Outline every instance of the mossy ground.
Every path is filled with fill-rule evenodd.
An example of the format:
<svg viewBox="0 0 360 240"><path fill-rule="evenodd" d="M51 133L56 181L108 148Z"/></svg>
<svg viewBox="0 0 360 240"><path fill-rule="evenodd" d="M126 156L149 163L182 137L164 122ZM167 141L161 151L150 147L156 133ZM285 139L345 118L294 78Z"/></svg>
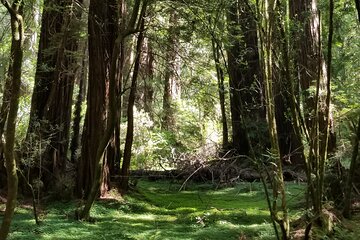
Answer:
<svg viewBox="0 0 360 240"><path fill-rule="evenodd" d="M79 205L76 201L64 202L52 202L45 205L41 217L42 223L39 227L35 225L30 208L17 207L9 239L14 240L47 239L51 240L94 239L174 239L241 239L242 235L249 239L274 239L274 234L266 204L264 192L260 183L240 183L234 186L215 190L211 184L188 184L185 190L179 192L180 184L172 184L167 181L150 182L146 181L138 181L137 190L127 195L123 201L106 199L97 201L92 209L91 216L95 218L95 223L80 222L74 220L74 209ZM303 199L304 186L289 182L287 186L288 192L288 202L293 214L297 213L302 206L299 202Z"/></svg>

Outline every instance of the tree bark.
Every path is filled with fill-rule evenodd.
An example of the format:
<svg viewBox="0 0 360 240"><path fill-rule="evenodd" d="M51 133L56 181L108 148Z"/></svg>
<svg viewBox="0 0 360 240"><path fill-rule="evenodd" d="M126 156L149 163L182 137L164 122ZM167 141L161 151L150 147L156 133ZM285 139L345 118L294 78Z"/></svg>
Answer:
<svg viewBox="0 0 360 240"><path fill-rule="evenodd" d="M125 144L123 162L122 166L121 173L120 189L123 191L127 191L128 189L129 174L131 159L131 151L133 142L134 132L134 115L133 110L135 103L137 84L137 80L139 73L140 64L142 47L144 36L144 16L141 16L141 21L140 32L138 37L136 51L136 56L133 74L132 81L128 103L127 116L128 120L127 127L126 140Z"/></svg>
<svg viewBox="0 0 360 240"><path fill-rule="evenodd" d="M128 76L127 71L129 69L125 68L131 64L127 62L130 61L129 53L131 53L131 48L128 43L124 38L120 44L119 63L117 68L116 79L116 96L120 96L120 101L119 106L117 106L115 118L115 125L113 134L111 138L110 143L106 150L106 156L107 166L104 172L111 176L119 174L120 170L121 155L120 142L120 128L122 113L122 109L121 102L123 105L122 97L123 99L123 86ZM127 5L126 1L120 1L119 6L119 19L121 19L120 24L120 33L126 29L127 19L128 18ZM110 184L110 177L104 180L109 187ZM105 187L105 183L103 183L103 188Z"/></svg>
<svg viewBox="0 0 360 240"><path fill-rule="evenodd" d="M271 153L270 157L273 164L273 174L271 182L273 190L273 201L270 207L271 218L279 224L282 234L282 239L289 239L290 235L290 226L287 206L286 193L283 172L283 163L280 154L279 140L276 120L275 99L274 82L275 84L277 74L274 74L274 64L276 61L276 57L274 56L277 45L276 40L276 11L278 8L278 2L273 0L266 0L263 7L264 18L260 23L261 30L260 31L261 50L263 62L262 67L263 67L266 102L266 110L269 133L271 144ZM278 205L281 205L281 217L278 212Z"/></svg>
<svg viewBox="0 0 360 240"><path fill-rule="evenodd" d="M179 43L178 39L179 33L177 28L178 16L174 9L172 9L170 15L169 23L170 27L168 31L168 44L166 52L166 65L164 81L163 105L162 128L171 131L175 131L176 127L176 115L175 117L176 109L176 102L180 97L180 91L179 77L180 73L179 50Z"/></svg>
<svg viewBox="0 0 360 240"><path fill-rule="evenodd" d="M60 176L64 174L67 158L67 154L70 137L70 129L72 98L77 65L78 61L73 53L77 51L78 43L77 35L73 33L78 30L78 22L81 12L72 0L64 0L60 1L50 0L46 0L44 3L37 65L35 77L35 84L31 104L29 127L27 133L26 142L29 144L32 142L43 145L42 141L50 141L45 147L44 153L39 153L44 161L41 165L39 164L37 171L42 172L40 168L44 168L48 171L43 171L44 175L41 179L46 189L53 187L57 184ZM26 157L35 158L30 153L32 148L36 148L36 146L28 145L24 152L30 154ZM35 170L32 177L42 177L40 176L35 176Z"/></svg>
<svg viewBox="0 0 360 240"><path fill-rule="evenodd" d="M6 78L5 83L0 112L0 188L7 184L6 183L6 168L5 168L3 163L4 159L4 146L5 144L3 140L3 135L5 131L6 120L7 120L11 95L12 75L12 61L9 62L10 66L8 68L8 76L4 78Z"/></svg>
<svg viewBox="0 0 360 240"><path fill-rule="evenodd" d="M153 119L153 111L154 91L153 82L152 82L154 78L154 65L155 59L152 45L150 39L147 38L147 47L145 63L146 63L145 67L144 86L145 87L144 92L144 109L149 115L150 119Z"/></svg>
<svg viewBox="0 0 360 240"><path fill-rule="evenodd" d="M303 167L305 163L304 147L302 143L302 137L298 119L298 114L296 108L300 98L295 78L293 75L293 62L290 55L289 44L289 28L283 20L285 14L289 14L287 8L279 3L278 9L275 14L274 33L274 40L275 44L274 57L276 59L273 65L274 78L275 78L274 86L275 110L279 144L280 156L284 164L289 165L291 164L294 167Z"/></svg>
<svg viewBox="0 0 360 240"><path fill-rule="evenodd" d="M90 217L90 210L98 194L103 179L102 175L104 168L105 149L107 148L111 137L114 131L114 127L116 122L116 110L121 104L120 100L122 96L116 96L116 78L118 57L121 52L121 44L127 36L138 31L139 24L137 22L138 16L140 22L143 17L147 6L147 1L143 2L142 7L140 12L141 0L136 0L133 8L133 12L126 28L117 30L118 35L112 45L111 57L109 67L108 69L109 77L108 115L106 127L102 130L103 132L98 142L98 145L92 147L97 148L94 156L89 155L93 165L93 171L94 175L91 183L91 187L87 195L87 199L85 204L78 216L79 219L84 219L88 220ZM89 46L91 50L91 44L95 44L93 51L95 55L101 59L104 55L96 55L106 51L99 51L102 43L106 43L99 35L90 35L103 28L105 26L99 25L104 22L99 22L99 18L92 19L95 15L99 17L102 16L101 20L106 19L106 11L101 11L102 1L96 0L92 0L90 3L90 9L89 12L93 13L89 15ZM91 82L91 77L97 76L89 74L89 85ZM96 41L93 43L91 38L95 38ZM103 75L102 75L105 80L107 75ZM89 49L89 54L91 57L91 52ZM89 92L92 91L90 87ZM95 64L96 60L92 63ZM100 44L100 46L96 45L96 44ZM90 57L90 63L92 62Z"/></svg>
<svg viewBox="0 0 360 240"><path fill-rule="evenodd" d="M223 150L227 148L229 144L228 137L228 129L226 113L225 98L224 74L223 69L220 62L220 48L218 44L213 37L212 40L212 44L213 58L214 58L217 75L218 89L219 96L219 100L221 112L222 135L223 138L222 143Z"/></svg>
<svg viewBox="0 0 360 240"><path fill-rule="evenodd" d="M255 18L251 9L248 1L235 1L230 4L228 15L228 29L230 36L230 43L227 48L228 56L228 69L230 85L230 102L232 130L232 144L234 149L241 155L249 155L249 146L246 140L246 132L265 124L265 117L263 105L261 102L262 91L262 82L260 72L260 66L257 42L257 31ZM253 138L251 142L265 145L258 139L262 139L264 134L260 127L251 133L259 132L259 135ZM241 40L238 39L241 35Z"/></svg>
<svg viewBox="0 0 360 240"><path fill-rule="evenodd" d="M139 83L137 88L138 90L136 102L139 109L143 109L148 115L153 120L153 112L154 90L154 82L153 84L154 78L154 54L151 41L149 38L144 38L143 42L142 51L142 55L140 65L139 74L142 81Z"/></svg>
<svg viewBox="0 0 360 240"><path fill-rule="evenodd" d="M70 144L71 158L71 162L75 164L76 164L79 157L77 156L78 154L79 147L81 140L81 131L80 127L82 116L81 117L82 106L86 94L87 86L87 76L88 66L87 68L88 63L86 59L88 57L87 52L87 44L83 44L85 45L83 51L82 61L80 69L79 80L79 90L76 101L75 105L73 124L73 135Z"/></svg>
<svg viewBox="0 0 360 240"><path fill-rule="evenodd" d="M7 119L7 125L5 133L5 147L4 152L6 161L7 183L7 198L6 207L0 230L0 239L5 240L9 232L12 219L17 199L18 182L17 169L14 152L16 125L17 113L18 109L21 83L21 76L23 55L24 25L22 16L23 6L23 2L19 0L15 0L11 6L6 0L1 0L2 4L6 7L11 17L12 40L11 45L11 55L12 63L11 76L11 94Z"/></svg>
<svg viewBox="0 0 360 240"><path fill-rule="evenodd" d="M343 214L345 218L350 218L351 216L351 196L353 185L353 181L357 164L358 154L359 150L360 134L360 116L359 118L356 131L356 133L354 138L354 142L352 155L350 167L345 188L345 192L344 205Z"/></svg>
<svg viewBox="0 0 360 240"><path fill-rule="evenodd" d="M358 20L360 24L360 0L354 0L355 2L356 7L358 16Z"/></svg>
<svg viewBox="0 0 360 240"><path fill-rule="evenodd" d="M77 194L80 197L88 197L91 191L92 186L94 182L99 181L96 177L97 166L99 163L99 154L101 158L103 152L99 153L99 149L107 126L107 112L109 101L109 79L108 74L110 67L112 55L112 50L115 40L117 31L114 25L117 19L109 19L114 15L113 11L117 11L117 7L115 7L115 1L109 0L105 1L99 0L91 0L89 8L88 25L89 67L87 103L87 107L84 124L82 139L81 157L78 163Z"/></svg>
<svg viewBox="0 0 360 240"><path fill-rule="evenodd" d="M335 136L329 134L329 126L331 122L330 115L330 82L328 70L325 63L321 47L321 40L320 17L316 0L311 0L293 1L290 1L290 14L295 26L294 34L295 64L297 66L296 73L303 95L303 99L305 126L305 131L308 132L310 152L307 161L307 171L315 176L315 181L309 181L309 190L312 197L312 203L314 207L314 212L317 217L322 213L322 205L324 172L325 164L329 152L334 151L329 146L329 142L335 142L330 137ZM315 91L310 90L315 88Z"/></svg>

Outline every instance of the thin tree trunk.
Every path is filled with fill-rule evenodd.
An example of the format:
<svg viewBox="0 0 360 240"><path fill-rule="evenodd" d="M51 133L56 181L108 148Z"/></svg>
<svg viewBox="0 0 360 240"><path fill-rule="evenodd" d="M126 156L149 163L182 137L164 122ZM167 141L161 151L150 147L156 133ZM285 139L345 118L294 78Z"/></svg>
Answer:
<svg viewBox="0 0 360 240"><path fill-rule="evenodd" d="M218 87L219 98L221 113L222 133L223 140L222 143L223 150L227 148L229 144L228 139L228 130L226 113L225 98L225 97L224 74L223 69L221 66L220 59L220 51L219 47L214 38L212 38L212 42L213 58L214 58L217 75Z"/></svg>
<svg viewBox="0 0 360 240"><path fill-rule="evenodd" d="M8 69L8 76L4 78L6 78L5 83L0 112L0 187L4 187L5 184L6 186L6 168L5 168L3 163L4 159L4 148L5 144L3 140L3 135L5 131L5 127L7 118L8 116L10 99L11 95L12 75L12 61L10 61L10 65Z"/></svg>
<svg viewBox="0 0 360 240"><path fill-rule="evenodd" d="M358 16L358 20L360 24L360 0L354 0L355 2L356 7Z"/></svg>
<svg viewBox="0 0 360 240"><path fill-rule="evenodd" d="M328 154L332 149L329 149L329 136L334 136L329 134L330 114L330 81L323 55L322 54L321 43L320 14L317 7L317 0L312 0L296 1L292 0L290 3L290 15L294 23L301 31L296 30L294 34L295 63L297 67L296 72L303 95L303 103L305 124L304 125L305 132L307 132L310 149L307 161L307 174L309 178L312 174L316 177L308 179L308 185L316 218L322 214L322 204L325 162ZM315 93L309 89L315 87Z"/></svg>
<svg viewBox="0 0 360 240"><path fill-rule="evenodd" d="M281 229L283 239L285 240L289 238L290 228L285 189L285 185L283 176L282 161L280 157L279 141L278 136L275 111L275 104L274 85L275 77L273 68L275 59L274 54L274 47L276 47L276 43L274 42L276 31L275 27L276 16L275 11L277 8L277 2L273 0L265 0L263 12L265 17L261 23L262 31L260 31L261 50L262 54L266 102L266 106L267 120L269 128L269 133L271 144L271 157L273 160L274 166L273 170L274 174L272 181L273 193L273 202L270 210L272 219L278 223ZM281 204L282 215L279 217L278 210L278 200Z"/></svg>
<svg viewBox="0 0 360 240"><path fill-rule="evenodd" d="M12 82L11 89L11 94L9 106L9 110L7 120L7 125L5 133L5 147L4 152L6 161L7 181L8 187L6 207L0 230L0 240L5 240L9 232L12 219L17 199L18 182L17 169L14 152L16 125L17 114L19 102L20 91L23 54L24 26L22 15L23 7L23 2L19 0L15 0L11 6L6 0L1 0L2 4L6 7L11 17L12 40L11 47L12 71L11 78Z"/></svg>
<svg viewBox="0 0 360 240"><path fill-rule="evenodd" d="M87 85L87 71L88 69L87 64L88 64L86 59L87 57L87 44L85 44L83 53L83 57L79 77L79 90L75 105L73 124L73 134L70 145L71 157L71 162L75 164L76 163L78 159L77 152L79 148L81 137L80 129L81 119L82 104L83 104L86 93Z"/></svg>
<svg viewBox="0 0 360 240"><path fill-rule="evenodd" d="M345 218L350 218L351 216L351 195L354 177L357 164L358 154L359 150L360 134L360 116L359 118L356 133L354 141L353 149L350 167L346 184L345 188L345 192L344 205L343 214Z"/></svg>
<svg viewBox="0 0 360 240"><path fill-rule="evenodd" d="M145 72L146 76L144 78L144 109L149 115L150 119L153 119L153 109L154 93L154 89L152 81L153 81L154 77L154 62L155 60L152 46L151 41L150 39L147 39L147 49L146 54L147 52L146 59L146 67Z"/></svg>
<svg viewBox="0 0 360 240"><path fill-rule="evenodd" d="M131 88L128 103L127 116L128 120L127 127L126 140L125 144L123 162L121 172L120 188L123 192L128 190L129 173L131 160L131 153L133 141L134 133L134 115L133 110L135 102L137 85L137 80L139 72L141 57L141 53L142 45L144 37L144 17L141 20L140 32L138 37L136 51L137 55L136 56L135 63L132 80Z"/></svg>

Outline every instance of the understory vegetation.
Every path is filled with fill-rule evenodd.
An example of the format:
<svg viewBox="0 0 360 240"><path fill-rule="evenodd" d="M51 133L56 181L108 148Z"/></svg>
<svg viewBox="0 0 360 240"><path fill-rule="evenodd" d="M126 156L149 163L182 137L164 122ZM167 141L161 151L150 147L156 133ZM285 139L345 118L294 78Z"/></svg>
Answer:
<svg viewBox="0 0 360 240"><path fill-rule="evenodd" d="M10 238L11 240L55 239L63 240L80 239L223 239L274 239L274 235L262 185L258 182L249 182L239 183L234 186L215 190L213 185L188 183L185 190L178 192L182 184L165 181L148 181L140 180L135 190L123 198L115 192L111 192L104 198L97 201L91 211L92 222L82 222L74 221L73 210L78 202L74 201L66 202L51 201L43 205L40 213L41 225L36 227L32 214L31 207L20 201L22 203L16 212ZM303 196L304 184L288 183L287 188L290 197L289 202L294 218L298 217L303 209Z"/></svg>
<svg viewBox="0 0 360 240"><path fill-rule="evenodd" d="M274 230L272 226L263 188L260 182L241 182L229 187L218 189L210 183L197 183L189 182L184 191L179 191L181 184L169 181L160 180L156 181L139 180L137 187L127 195L124 198L115 191L110 192L107 196L97 201L91 211L92 222L74 221L73 210L80 203L76 201L58 201L53 199L43 203L39 211L40 224L36 226L29 201L20 199L18 208L17 208L9 240L24 240L47 239L67 240L76 239L160 239L252 239L275 239ZM304 194L305 184L288 182L286 188L291 218L294 223L294 229L292 235L295 239L300 239L303 222L299 221L305 210ZM360 217L356 215L352 221L344 220L341 224L338 222L333 233L327 237L320 231L312 236L324 239L338 239L355 240L360 232L357 227L360 221Z"/></svg>
<svg viewBox="0 0 360 240"><path fill-rule="evenodd" d="M0 0L0 240L25 239L269 239L360 239L360 231L355 226L360 223L360 5L358 0L86 0Z"/></svg>

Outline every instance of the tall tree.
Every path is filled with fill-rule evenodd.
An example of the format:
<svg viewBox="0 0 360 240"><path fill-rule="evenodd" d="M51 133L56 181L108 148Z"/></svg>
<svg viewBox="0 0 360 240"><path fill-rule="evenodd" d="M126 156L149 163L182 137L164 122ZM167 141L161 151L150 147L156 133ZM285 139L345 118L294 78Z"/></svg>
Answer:
<svg viewBox="0 0 360 240"><path fill-rule="evenodd" d="M272 206L270 206L270 211L272 219L278 223L281 229L282 235L282 239L289 239L290 228L288 212L284 179L283 174L283 163L280 156L279 136L277 128L276 120L275 99L274 84L276 80L274 72L274 65L275 59L274 52L274 47L276 47L276 42L274 41L276 32L276 15L274 10L278 9L278 2L273 0L265 0L261 10L265 18L258 24L261 29L260 33L262 60L262 69L264 77L264 81L266 97L266 110L267 120L271 145L271 159L273 162L273 173L274 175L271 180L273 194ZM282 214L278 214L278 205L281 205Z"/></svg>
<svg viewBox="0 0 360 240"><path fill-rule="evenodd" d="M4 153L6 161L7 183L7 198L6 207L0 230L0 240L6 240L10 227L16 204L17 198L18 182L16 161L14 151L16 126L16 122L19 103L21 81L24 35L24 23L22 15L23 13L23 1L19 0L15 0L11 5L7 0L1 0L2 4L7 8L11 18L11 29L12 35L10 63L10 70L8 78L11 79L11 86L9 108L7 119L7 124L5 134L5 143ZM3 145L2 138L1 140L1 145Z"/></svg>
<svg viewBox="0 0 360 240"><path fill-rule="evenodd" d="M293 62L290 54L288 16L289 12L286 7L286 6L279 3L275 14L273 34L274 50L273 73L274 77L274 87L275 109L279 146L280 153L283 163L288 165L291 164L294 166L304 166L305 157L304 154L304 148L302 144L302 137L300 127L299 129L298 117L296 113L296 104L300 101L299 92L293 72Z"/></svg>
<svg viewBox="0 0 360 240"><path fill-rule="evenodd" d="M355 169L357 164L359 152L360 138L360 116L357 125L353 123L355 135L354 136L353 150L352 155L349 172L347 178L346 186L345 187L344 206L343 213L344 217L349 218L351 217L351 198L353 186L353 181L355 174Z"/></svg>
<svg viewBox="0 0 360 240"><path fill-rule="evenodd" d="M82 1L68 0L63 0L59 1L51 0L45 0L41 23L41 29L34 88L31 103L29 127L27 133L27 148L24 152L31 152L33 147L31 143L41 144L42 140L49 142L44 147L44 153L40 153L40 159L45 159L44 163L39 163L38 168L39 173L44 172L44 178L41 179L45 186L53 185L56 181L64 172L67 158L69 140L73 91L75 78L75 74L78 62L76 56L78 41L77 27L80 13L77 5ZM34 156L24 156L28 157L32 158ZM47 171L42 171L43 167Z"/></svg>
<svg viewBox="0 0 360 240"><path fill-rule="evenodd" d="M111 33L118 34L110 46L113 48L107 49L105 44L107 40L102 33L104 21L109 15L102 1L96 0L91 0L89 11L89 55L90 59L89 64L90 69L89 78L88 102L89 103L91 95L96 89L90 90L94 87L102 87L104 90L106 86L101 84L101 82L108 82L108 105L97 104L93 105L94 109L88 104L87 111L87 119L85 119L85 124L89 124L86 121L98 121L94 123L104 124L100 126L94 125L85 125L86 129L84 131L83 137L88 138L90 134L97 139L97 145L82 145L86 147L86 154L93 153L93 155L87 155L89 159L83 159L82 164L85 160L89 161L86 166L90 166L92 182L88 182L91 186L87 193L87 197L85 205L79 212L78 219L90 219L90 210L98 194L100 186L104 181L102 174L104 169L105 151L114 132L114 128L116 123L116 110L121 104L121 96L116 96L116 77L119 55L121 52L121 45L126 37L138 31L147 6L147 1L136 0L134 4L129 22L125 28L119 28L116 21L112 26L117 27ZM112 56L108 61L108 67L98 64L99 59L105 60L105 56ZM85 168L81 168L83 172L79 172L79 176L84 177L89 171ZM118 3L112 0L106 7L113 7ZM100 78L100 86L96 84L96 77ZM112 55L103 55L109 50ZM99 106L102 112L96 111ZM105 90L101 92L105 98ZM90 131L90 127L96 128ZM90 113L95 117L91 117ZM112 10L118 9L114 8Z"/></svg>
<svg viewBox="0 0 360 240"><path fill-rule="evenodd" d="M128 190L129 174L131 158L131 152L133 142L134 134L134 109L137 87L137 78L138 78L141 59L141 54L144 36L144 22L145 22L143 12L140 16L141 20L139 31L140 31L137 42L136 51L136 56L135 60L130 93L128 101L127 118L128 118L127 129L124 152L123 162L122 166L121 173L120 189L124 191Z"/></svg>
<svg viewBox="0 0 360 240"><path fill-rule="evenodd" d="M232 1L229 6L228 15L229 46L227 47L228 63L228 69L230 84L230 102L231 112L232 134L232 144L239 154L247 155L249 152L248 142L246 140L246 129L250 129L249 125L256 123L261 123L260 119L264 120L264 110L261 106L262 84L259 59L257 31L255 17L248 1Z"/></svg>
<svg viewBox="0 0 360 240"><path fill-rule="evenodd" d="M88 88L87 99L87 107L82 138L81 159L80 157L78 164L77 193L80 198L83 195L88 196L91 190L92 184L96 181L96 170L98 162L97 155L98 149L107 126L108 97L109 89L108 90L110 65L112 56L112 52L115 42L117 31L117 13L118 9L117 2L113 0L102 1L96 0L92 0L89 5L88 28L89 64Z"/></svg>
<svg viewBox="0 0 360 240"><path fill-rule="evenodd" d="M79 157L78 152L81 141L81 133L82 105L85 99L87 87L87 75L88 65L87 56L88 58L87 51L87 44L84 44L83 48L82 59L80 69L78 75L78 84L79 88L77 98L76 96L76 101L74 105L73 122L73 133L70 144L71 158L70 158L72 163L76 163Z"/></svg>
<svg viewBox="0 0 360 240"><path fill-rule="evenodd" d="M221 50L219 44L213 36L212 39L212 45L213 57L215 62L215 66L217 75L218 87L219 98L221 114L222 134L222 146L225 150L227 148L229 144L228 138L228 128L226 112L225 100L225 96L224 71L222 66L221 65Z"/></svg>
<svg viewBox="0 0 360 240"><path fill-rule="evenodd" d="M166 66L164 80L163 106L162 124L162 128L168 130L175 130L176 122L176 102L180 97L180 85L179 81L180 71L179 46L179 29L177 25L179 18L178 13L173 9L170 10L169 24L167 49L166 50Z"/></svg>
<svg viewBox="0 0 360 240"><path fill-rule="evenodd" d="M308 133L310 150L306 166L308 172L316 176L314 183L309 179L309 186L316 217L320 215L322 210L323 184L324 184L325 164L328 152L330 115L330 80L328 77L327 69L321 47L321 25L320 18L316 0L305 0L303 1L290 1L290 16L295 24L294 43L296 72L302 92L304 115L305 122L304 127Z"/></svg>
<svg viewBox="0 0 360 240"><path fill-rule="evenodd" d="M137 101L138 101L139 108L145 109L143 110L148 113L150 118L153 118L153 113L154 91L154 62L155 62L154 49L153 50L151 39L147 38L144 38L142 49L142 53L140 71L140 76L142 80L141 85L139 84Z"/></svg>
<svg viewBox="0 0 360 240"><path fill-rule="evenodd" d="M120 147L120 128L122 113L122 107L124 106L119 105L116 110L115 119L115 128L109 144L106 150L106 156L107 166L103 166L105 167L104 173L111 175L118 175L120 171L121 152ZM130 44L132 40L123 40L120 45L120 50L118 64L116 71L116 95L124 99L122 92L125 87L129 73L132 45ZM119 1L119 13L120 25L119 27L121 32L126 28L128 21L129 14L128 13L128 1ZM104 181L108 181L108 183L102 183L102 189L106 188L109 183L110 178L106 178L106 174L105 175ZM121 104L124 105L124 101L121 101Z"/></svg>

